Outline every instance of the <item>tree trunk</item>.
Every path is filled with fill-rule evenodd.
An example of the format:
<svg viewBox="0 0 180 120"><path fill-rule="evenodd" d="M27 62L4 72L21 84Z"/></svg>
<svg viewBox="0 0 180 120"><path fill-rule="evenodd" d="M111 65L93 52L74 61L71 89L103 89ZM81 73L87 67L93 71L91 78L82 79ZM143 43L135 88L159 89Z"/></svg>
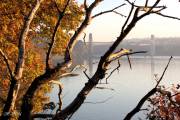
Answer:
<svg viewBox="0 0 180 120"><path fill-rule="evenodd" d="M20 35L18 49L19 47L18 51L19 49L18 57L18 61L16 65L15 72L14 72L15 74L14 79L11 80L10 88L8 93L8 97L7 98L6 103L3 110L2 117L1 119L4 120L8 119L11 115L14 109L16 99L19 89L20 86L19 81L21 79L23 71L24 63L25 59L24 55L25 57L25 41L27 37L27 33L28 35L30 25L40 5L40 3L44 0L37 0L36 4L35 5L29 14L27 19L25 19L25 22L22 30Z"/></svg>
<svg viewBox="0 0 180 120"><path fill-rule="evenodd" d="M19 89L20 85L21 84L17 83L17 80L12 80L10 86L7 99L5 103L5 105L2 113L1 120L9 120L7 119L11 118L12 114L13 114L14 108L15 103Z"/></svg>

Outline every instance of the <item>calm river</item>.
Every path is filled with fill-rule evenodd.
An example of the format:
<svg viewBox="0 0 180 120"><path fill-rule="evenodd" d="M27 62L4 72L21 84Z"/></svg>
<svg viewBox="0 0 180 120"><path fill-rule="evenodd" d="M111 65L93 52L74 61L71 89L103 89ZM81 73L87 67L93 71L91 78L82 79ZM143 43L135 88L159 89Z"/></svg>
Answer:
<svg viewBox="0 0 180 120"><path fill-rule="evenodd" d="M129 65L127 60L122 60L120 69L119 70L119 74L116 70L108 80L108 84L99 84L98 87L105 87L108 89L99 89L95 88L90 94L87 98L85 102L77 112L72 116L71 120L120 120L124 118L127 113L135 107L139 100L152 88L153 88L156 83L153 79L153 75L156 74L160 77L168 61L169 57L158 57L154 59L154 67L150 58L132 58L131 61L132 65L132 69L130 69ZM81 70L76 70L75 72L82 75L71 78L67 78L61 79L64 87L63 90L63 108L70 103L78 93L87 81L86 77ZM171 62L169 67L167 71L161 84L168 86L174 83L180 83L180 58L175 57ZM54 86L52 93L50 96L51 101L58 101L57 95L58 93L58 87ZM138 117L143 118L143 112L140 112L132 119L137 120ZM118 64L114 63L109 67L113 68L108 71L111 72ZM93 73L96 69L96 64L94 64L92 68L93 68ZM102 83L105 83L105 80L102 80Z"/></svg>

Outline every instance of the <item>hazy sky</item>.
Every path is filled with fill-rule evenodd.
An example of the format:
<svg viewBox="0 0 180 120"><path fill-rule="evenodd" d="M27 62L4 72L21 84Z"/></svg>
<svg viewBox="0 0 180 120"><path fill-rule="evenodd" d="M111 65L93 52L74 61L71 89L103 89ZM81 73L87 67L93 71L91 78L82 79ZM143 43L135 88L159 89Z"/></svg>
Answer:
<svg viewBox="0 0 180 120"><path fill-rule="evenodd" d="M128 36L127 38L147 38L151 36L151 34L154 34L156 38L157 37L180 37L180 21L162 17L157 15L151 15L147 17L146 17L140 21L138 23ZM89 27L86 29L86 33L93 33L94 42L95 41L112 41L116 39L120 33L121 27L125 19L125 18L113 13L109 13L97 18L93 20ZM163 13L169 15L175 16L180 18L180 4L179 0L161 0L161 5L164 5L168 7L167 9L162 12ZM94 14L105 10L108 10L123 3L124 0L105 0L94 10ZM130 7L127 5L117 10L121 13L126 15L129 11ZM137 5L139 3L146 0L136 0ZM93 1L94 0L88 0L89 3ZM84 0L76 0L81 2ZM148 0L152 2L156 0Z"/></svg>

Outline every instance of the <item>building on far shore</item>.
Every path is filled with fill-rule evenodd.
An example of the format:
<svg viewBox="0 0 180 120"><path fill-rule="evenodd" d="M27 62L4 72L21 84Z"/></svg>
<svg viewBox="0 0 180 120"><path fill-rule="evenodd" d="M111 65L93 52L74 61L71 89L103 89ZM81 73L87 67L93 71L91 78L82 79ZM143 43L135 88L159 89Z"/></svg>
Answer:
<svg viewBox="0 0 180 120"><path fill-rule="evenodd" d="M155 38L153 34L150 38L143 39L139 39L133 38L135 39L129 39L125 40L118 46L117 50L121 49L122 48L131 49L134 51L147 51L147 53L141 54L136 54L132 56L137 57L147 57L156 56L154 57L161 56L180 56L180 38ZM85 44L84 41L80 40L78 42L73 52L74 59L75 63L83 63L81 62L85 60L87 61L90 59L97 59L101 57L105 52L111 46L113 42L97 42L91 41L92 35L91 33L89 37L90 41L86 42Z"/></svg>

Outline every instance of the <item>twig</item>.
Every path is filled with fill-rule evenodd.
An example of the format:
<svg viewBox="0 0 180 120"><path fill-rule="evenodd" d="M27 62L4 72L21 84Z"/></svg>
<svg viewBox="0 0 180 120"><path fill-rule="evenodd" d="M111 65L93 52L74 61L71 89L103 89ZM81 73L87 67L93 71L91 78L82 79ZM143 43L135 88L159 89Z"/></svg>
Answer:
<svg viewBox="0 0 180 120"><path fill-rule="evenodd" d="M118 61L118 66L112 70L110 74L108 75L106 79L106 84L107 82L107 81L114 72L119 69L121 65L120 65Z"/></svg>
<svg viewBox="0 0 180 120"><path fill-rule="evenodd" d="M139 110L141 111L148 111L148 109L146 108L142 109Z"/></svg>
<svg viewBox="0 0 180 120"><path fill-rule="evenodd" d="M89 81L90 79L91 78L87 75L86 71L88 70L86 68L83 72L88 79Z"/></svg>
<svg viewBox="0 0 180 120"><path fill-rule="evenodd" d="M128 0L124 0L126 1L131 5L138 8L144 8L145 6L135 5L134 3L136 2L131 2ZM156 8L162 8L164 6L148 6L147 4L146 8L153 8L151 7ZM147 2L148 0L145 1ZM146 5L146 3L144 4Z"/></svg>
<svg viewBox="0 0 180 120"><path fill-rule="evenodd" d="M113 88L103 87L96 87L94 88L102 90L106 89L114 91L114 89Z"/></svg>
<svg viewBox="0 0 180 120"><path fill-rule="evenodd" d="M127 4L123 4L121 5L120 5L110 10L104 11L97 14L91 17L94 18L100 16L100 15L108 13L113 12L120 14L122 17L126 17L126 16L115 11L117 9Z"/></svg>
<svg viewBox="0 0 180 120"><path fill-rule="evenodd" d="M14 79L14 77L11 69L9 64L8 59L7 57L1 49L0 48L0 53L4 60L8 69L11 79Z"/></svg>
<svg viewBox="0 0 180 120"><path fill-rule="evenodd" d="M171 56L169 59L168 63L165 68L162 75L161 76L156 85L155 88L157 88L157 87L160 83L162 80L167 69L169 65L169 64L173 57Z"/></svg>
<svg viewBox="0 0 180 120"><path fill-rule="evenodd" d="M156 14L161 16L164 17L173 19L178 20L180 20L180 18L172 16L167 15L157 12L155 12Z"/></svg>
<svg viewBox="0 0 180 120"><path fill-rule="evenodd" d="M132 14L134 8L134 4L133 6L132 4L131 9L127 18L121 29L121 33L125 32L124 31L124 27L125 28Z"/></svg>
<svg viewBox="0 0 180 120"><path fill-rule="evenodd" d="M152 10L157 7L158 3L159 5L160 0L156 0L156 1L151 8L150 6L149 9L143 14L138 17L137 16L137 20L139 20L148 15L153 13ZM164 9L164 6L160 7Z"/></svg>
<svg viewBox="0 0 180 120"><path fill-rule="evenodd" d="M73 67L71 71L70 69L70 73L74 72L75 70L79 68L84 69L82 68L87 69L85 65L81 64L78 64L80 65L76 65L74 68Z"/></svg>
<svg viewBox="0 0 180 120"><path fill-rule="evenodd" d="M119 12L115 11L112 12L114 13L121 16L122 17L128 17Z"/></svg>
<svg viewBox="0 0 180 120"><path fill-rule="evenodd" d="M131 70L132 68L132 67L129 55L127 55L128 61L130 68Z"/></svg>
<svg viewBox="0 0 180 120"><path fill-rule="evenodd" d="M84 102L85 105L85 103L90 104L101 104L106 102L113 98L113 96L112 96L110 97L109 97L106 99L102 101L94 102Z"/></svg>
<svg viewBox="0 0 180 120"><path fill-rule="evenodd" d="M66 77L74 77L80 75L78 74L73 73L69 72L66 72L68 73L64 73L58 76L57 79L58 79Z"/></svg>
<svg viewBox="0 0 180 120"><path fill-rule="evenodd" d="M121 63L120 65L120 60L118 58L118 64L120 67ZM119 72L119 68L117 68L118 74Z"/></svg>

